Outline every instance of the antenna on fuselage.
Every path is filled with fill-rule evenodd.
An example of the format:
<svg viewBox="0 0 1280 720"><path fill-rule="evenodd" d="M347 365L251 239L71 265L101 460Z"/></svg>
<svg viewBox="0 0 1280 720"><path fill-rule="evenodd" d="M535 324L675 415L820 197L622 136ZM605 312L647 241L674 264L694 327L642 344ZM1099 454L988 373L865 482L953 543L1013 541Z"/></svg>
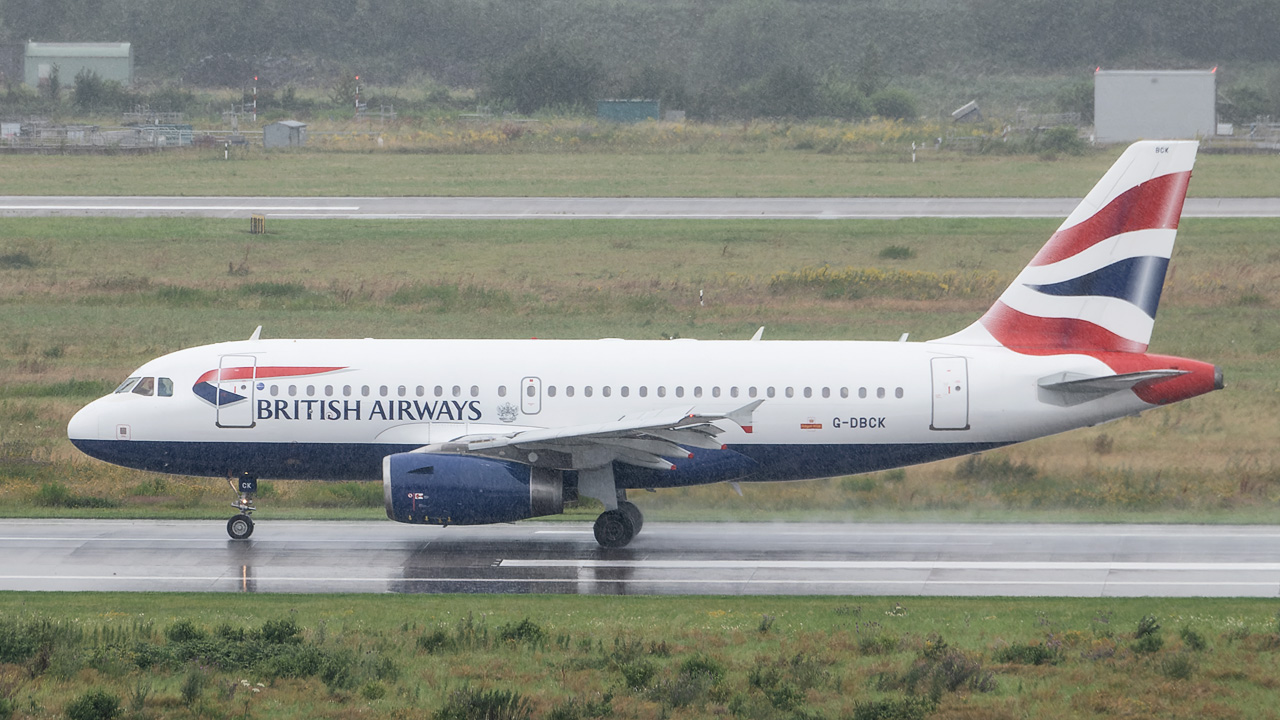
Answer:
<svg viewBox="0 0 1280 720"><path fill-rule="evenodd" d="M750 339L752 341L761 341L765 327L761 326Z"/></svg>
<svg viewBox="0 0 1280 720"><path fill-rule="evenodd" d="M260 335L262 330L262 325L258 325L251 335L249 339L251 341L255 341L260 339Z"/></svg>

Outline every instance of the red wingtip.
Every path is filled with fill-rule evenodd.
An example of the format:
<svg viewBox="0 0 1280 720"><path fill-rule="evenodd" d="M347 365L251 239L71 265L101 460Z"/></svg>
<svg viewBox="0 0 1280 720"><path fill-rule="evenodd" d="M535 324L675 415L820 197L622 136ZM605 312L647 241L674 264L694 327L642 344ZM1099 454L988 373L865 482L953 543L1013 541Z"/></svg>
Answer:
<svg viewBox="0 0 1280 720"><path fill-rule="evenodd" d="M693 459L694 455L694 454L690 452L687 456L688 459Z"/></svg>
<svg viewBox="0 0 1280 720"><path fill-rule="evenodd" d="M723 444L720 447L721 450L727 450L727 445Z"/></svg>
<svg viewBox="0 0 1280 720"><path fill-rule="evenodd" d="M751 434L752 432L752 426L742 426L743 431L746 433Z"/></svg>

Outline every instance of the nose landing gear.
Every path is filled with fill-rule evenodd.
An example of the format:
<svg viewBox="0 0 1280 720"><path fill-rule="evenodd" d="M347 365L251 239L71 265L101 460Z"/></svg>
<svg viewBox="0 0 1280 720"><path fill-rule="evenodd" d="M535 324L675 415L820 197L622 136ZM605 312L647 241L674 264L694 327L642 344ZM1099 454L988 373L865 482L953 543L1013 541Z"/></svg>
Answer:
<svg viewBox="0 0 1280 720"><path fill-rule="evenodd" d="M253 496L257 491L257 478L246 473L241 475L239 479L228 478L229 483L238 493L239 499L231 505L240 512L228 521L227 526L228 535L234 540L243 540L251 537L254 527L254 523L250 516L256 509L253 502Z"/></svg>

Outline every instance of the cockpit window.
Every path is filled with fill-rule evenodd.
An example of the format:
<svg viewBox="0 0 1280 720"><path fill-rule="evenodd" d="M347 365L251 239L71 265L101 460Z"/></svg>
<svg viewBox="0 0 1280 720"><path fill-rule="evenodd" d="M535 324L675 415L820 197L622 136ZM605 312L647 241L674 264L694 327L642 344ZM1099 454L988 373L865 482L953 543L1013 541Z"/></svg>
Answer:
<svg viewBox="0 0 1280 720"><path fill-rule="evenodd" d="M158 378L157 391L157 395L161 397L171 397L173 394L173 381L169 378L162 377Z"/></svg>
<svg viewBox="0 0 1280 720"><path fill-rule="evenodd" d="M136 385L141 378L137 377L130 377L118 386L114 392L118 394L126 393L133 389L134 385Z"/></svg>
<svg viewBox="0 0 1280 720"><path fill-rule="evenodd" d="M154 394L155 378L153 377L145 377L138 382L132 390L133 393L145 396L150 396Z"/></svg>

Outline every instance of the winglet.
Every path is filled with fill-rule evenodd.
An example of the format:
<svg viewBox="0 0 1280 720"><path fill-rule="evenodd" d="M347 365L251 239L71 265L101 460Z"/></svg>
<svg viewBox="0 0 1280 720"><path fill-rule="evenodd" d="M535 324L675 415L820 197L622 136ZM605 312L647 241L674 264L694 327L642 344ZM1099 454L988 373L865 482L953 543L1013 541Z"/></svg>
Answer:
<svg viewBox="0 0 1280 720"><path fill-rule="evenodd" d="M752 433L752 414L765 400L759 399L730 412L725 415L727 419L739 425L745 433Z"/></svg>

